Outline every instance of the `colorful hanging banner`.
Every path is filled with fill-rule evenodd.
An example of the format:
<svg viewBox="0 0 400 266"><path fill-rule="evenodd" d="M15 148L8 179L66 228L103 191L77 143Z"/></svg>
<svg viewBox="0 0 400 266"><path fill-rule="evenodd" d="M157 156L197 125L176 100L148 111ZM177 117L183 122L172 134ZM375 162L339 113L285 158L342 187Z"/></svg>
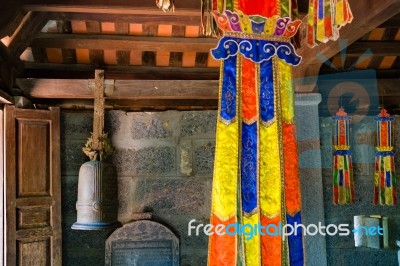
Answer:
<svg viewBox="0 0 400 266"><path fill-rule="evenodd" d="M276 17L269 18L248 16L243 13L226 10L222 13L213 12L217 24L224 33L217 46L212 52L214 59L222 60L219 90L219 106L216 139L216 148L212 196L212 207L211 222L215 229L222 226L233 229L230 235L213 234L209 241L208 265L250 266L269 265L304 265L303 244L303 236L301 228L286 238L282 238L282 226L301 224L301 204L299 186L298 159L294 115L294 103L291 72L291 66L300 64L301 58L296 53L290 39L297 31L300 21ZM234 231L235 223L248 231L242 232Z"/></svg>
<svg viewBox="0 0 400 266"><path fill-rule="evenodd" d="M339 32L340 28L353 21L353 17L348 0L309 0L309 6L307 24L307 43L311 48L321 43L325 43L331 40L337 40L339 37Z"/></svg>
<svg viewBox="0 0 400 266"><path fill-rule="evenodd" d="M301 203L298 164L298 156L294 112L294 93L292 85L292 66L300 65L301 59L291 42L297 32L301 22L297 17L297 0L202 0L202 22L204 34L221 36L216 48L212 50L212 56L221 62L221 71L219 86L219 103L212 195L211 223L215 231L209 238L208 266L255 266L304 265L303 234L301 227L287 237L282 237L282 227L301 224ZM352 188L351 156L342 156L340 161L342 180L342 188L337 190L345 201L354 201L354 191L346 192L345 188ZM350 21L351 10L347 9L346 23ZM227 234L217 233L220 228L227 228ZM335 12L342 12L341 8L336 8Z"/></svg>
<svg viewBox="0 0 400 266"><path fill-rule="evenodd" d="M226 28L221 28L221 25L216 26L212 19L212 17L214 12L223 13L227 11L236 12L234 13L226 13L230 19L231 24L235 24L238 23L237 15L241 16L243 14L248 16L249 21L240 20L245 23L240 26L247 25L251 26L248 29L255 26L261 21L268 19L269 28L277 26L280 27L286 27L282 20L289 19L295 21L298 19L298 13L297 0L221 0L202 0L201 11L203 34L207 36L215 35L219 35L218 27L226 33ZM233 31L240 31L247 32L243 26L241 30L237 30L236 28L232 28ZM276 23L281 23L280 25L276 25ZM276 20L281 19L281 22Z"/></svg>
<svg viewBox="0 0 400 266"><path fill-rule="evenodd" d="M334 204L344 205L345 204L354 203L354 184L352 162L352 157L350 149L350 140L349 136L350 130L349 122L352 117L347 115L342 107L336 114L337 115L332 117L335 122L334 135L333 140L334 144L333 163L333 196Z"/></svg>
<svg viewBox="0 0 400 266"><path fill-rule="evenodd" d="M396 205L397 198L396 189L396 178L392 140L393 132L392 122L394 121L394 117L391 117L383 107L380 113L375 119L377 126L377 142L375 160L374 189L374 204L387 205Z"/></svg>

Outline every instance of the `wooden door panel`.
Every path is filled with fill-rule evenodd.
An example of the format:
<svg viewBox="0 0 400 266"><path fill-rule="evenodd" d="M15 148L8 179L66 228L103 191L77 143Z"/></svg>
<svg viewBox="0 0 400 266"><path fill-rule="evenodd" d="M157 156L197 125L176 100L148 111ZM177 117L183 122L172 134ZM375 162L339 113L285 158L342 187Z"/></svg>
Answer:
<svg viewBox="0 0 400 266"><path fill-rule="evenodd" d="M61 189L60 164L59 109L54 107L49 110L38 110L18 109L9 105L5 110L6 126L5 130L6 148L6 235L7 250L6 257L7 265L33 265L37 266L52 265L61 265Z"/></svg>
<svg viewBox="0 0 400 266"><path fill-rule="evenodd" d="M49 207L31 207L29 208L17 208L17 230L22 229L36 228L43 227L51 226L51 211Z"/></svg>
<svg viewBox="0 0 400 266"><path fill-rule="evenodd" d="M18 124L16 133L19 145L17 148L18 167L17 174L18 172L17 197L38 196L50 196L50 176L49 167L50 163L49 146L48 140L50 139L49 132L50 125L48 121L33 121L20 119L16 119ZM31 176L37 176L36 182L31 182ZM32 158L27 161L26 158Z"/></svg>
<svg viewBox="0 0 400 266"><path fill-rule="evenodd" d="M30 265L34 266L39 265L51 265L49 255L51 254L50 247L49 238L35 241L18 241L18 252L19 256L18 260L20 261L19 265Z"/></svg>

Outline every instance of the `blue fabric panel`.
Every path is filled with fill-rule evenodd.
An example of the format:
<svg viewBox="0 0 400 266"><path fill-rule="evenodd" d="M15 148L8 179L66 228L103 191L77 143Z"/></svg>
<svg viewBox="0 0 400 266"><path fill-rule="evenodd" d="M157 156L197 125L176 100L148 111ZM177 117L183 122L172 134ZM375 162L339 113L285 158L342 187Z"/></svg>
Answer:
<svg viewBox="0 0 400 266"><path fill-rule="evenodd" d="M242 123L242 135L241 158L241 178L242 200L242 210L246 213L251 213L257 206L257 197L258 193L257 184L257 155L258 145L257 141L258 135L257 128L257 124L255 121L253 124L249 125Z"/></svg>

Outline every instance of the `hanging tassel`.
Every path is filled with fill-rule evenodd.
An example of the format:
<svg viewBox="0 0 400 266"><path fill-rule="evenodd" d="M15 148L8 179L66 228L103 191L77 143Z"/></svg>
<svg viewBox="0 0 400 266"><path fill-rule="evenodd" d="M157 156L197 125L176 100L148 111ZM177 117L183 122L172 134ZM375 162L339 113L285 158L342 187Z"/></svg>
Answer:
<svg viewBox="0 0 400 266"><path fill-rule="evenodd" d="M375 160L374 189L374 205L380 204L381 205L396 205L397 196L396 195L396 179L392 141L393 132L392 127L392 121L394 121L394 117L391 117L383 107L380 113L374 120L377 122L377 142Z"/></svg>
<svg viewBox="0 0 400 266"><path fill-rule="evenodd" d="M334 204L338 204L342 205L352 203L354 203L354 184L351 153L350 149L349 140L349 122L352 118L345 113L343 108L340 108L336 115L332 117L335 122L334 145L335 152L333 154L333 194Z"/></svg>
<svg viewBox="0 0 400 266"><path fill-rule="evenodd" d="M174 4L174 0L156 0L156 3L157 7L161 9L165 12L170 11L174 12L175 10Z"/></svg>
<svg viewBox="0 0 400 266"><path fill-rule="evenodd" d="M331 40L337 40L339 37L339 29L352 21L353 17L348 0L310 0L307 23L307 43L311 48L321 43L325 43Z"/></svg>

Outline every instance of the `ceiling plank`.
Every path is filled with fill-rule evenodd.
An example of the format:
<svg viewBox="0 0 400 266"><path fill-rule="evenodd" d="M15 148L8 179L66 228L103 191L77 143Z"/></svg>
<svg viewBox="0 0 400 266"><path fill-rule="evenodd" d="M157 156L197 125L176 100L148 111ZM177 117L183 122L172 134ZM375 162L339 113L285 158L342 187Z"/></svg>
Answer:
<svg viewBox="0 0 400 266"><path fill-rule="evenodd" d="M131 0L130 1L122 0L115 0L111 1L107 0L93 0L89 1L83 0L76 0L72 1L68 0L20 0L20 4L24 10L29 11L60 12L72 12L95 13L126 14L144 14L142 13L164 16L174 15L189 16L201 15L199 13L201 9L201 1L197 0L185 0L175 4L175 12L164 12L156 7L155 1Z"/></svg>
<svg viewBox="0 0 400 266"><path fill-rule="evenodd" d="M113 82L114 84L114 90L105 90L105 97L109 99L120 100L153 99L218 99L218 80L117 80ZM67 79L17 79L16 83L26 96L33 98L50 99L93 99L93 92L89 85L90 80L80 79L75 80Z"/></svg>
<svg viewBox="0 0 400 266"><path fill-rule="evenodd" d="M8 47L11 55L17 58L19 58L23 51L28 47L35 36L46 24L48 20L46 13L40 12L28 12L24 17L22 21L11 37Z"/></svg>
<svg viewBox="0 0 400 266"><path fill-rule="evenodd" d="M110 14L88 13L66 12L55 12L49 13L49 19L56 20L65 20L69 21L73 20L82 21L114 22L128 23L145 24L151 24L174 25L192 25L199 26L201 22L200 17L200 11L197 11L195 15L189 16L176 15L173 13L159 14L161 13L153 14Z"/></svg>
<svg viewBox="0 0 400 266"><path fill-rule="evenodd" d="M130 50L133 46L135 50L144 51L160 51L183 52L191 52L195 51L200 52L209 52L211 48L215 47L217 43L217 39L207 38L180 38L158 37L123 36L117 35L99 35L77 34L50 34L42 33L37 35L31 44L31 47L50 48L75 49L83 48L90 49L113 50Z"/></svg>
<svg viewBox="0 0 400 266"><path fill-rule="evenodd" d="M347 41L346 46L351 44L398 13L400 9L400 1L396 0L383 0L379 1L369 0L364 0L361 5L357 0L349 0L354 17L352 24L347 25L340 30L340 39ZM306 18L304 18L300 31L303 33L302 43L301 48L296 51L302 56L303 60L301 64L293 69L294 78L302 79L308 77L307 84L296 86L295 90L299 92L307 92L314 91L318 76L318 73L322 63L321 57L328 59L338 53L343 47L340 46L338 41L335 42L331 41L327 43L318 45L317 47L313 48L308 47L306 43Z"/></svg>

